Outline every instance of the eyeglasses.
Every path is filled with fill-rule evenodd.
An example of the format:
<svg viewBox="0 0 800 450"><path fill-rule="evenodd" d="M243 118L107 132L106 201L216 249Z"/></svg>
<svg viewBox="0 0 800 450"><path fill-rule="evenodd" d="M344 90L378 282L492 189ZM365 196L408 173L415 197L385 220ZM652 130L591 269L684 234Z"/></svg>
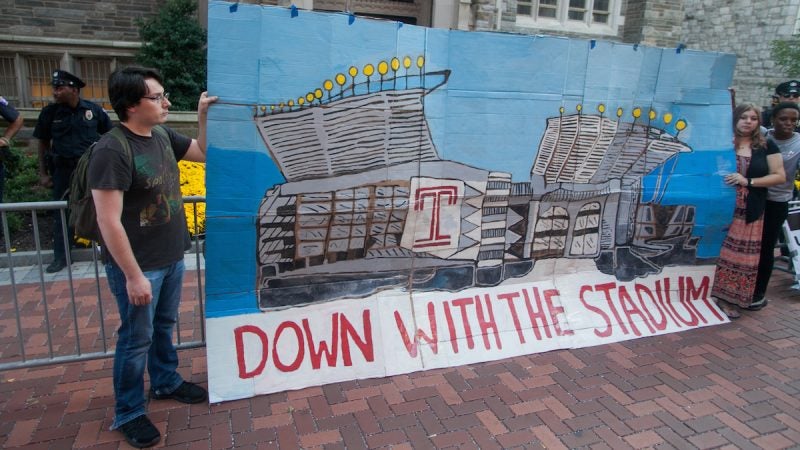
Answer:
<svg viewBox="0 0 800 450"><path fill-rule="evenodd" d="M163 102L164 100L168 100L170 94L166 92L162 93L160 93L154 96L144 96L143 98L150 100L154 102L159 103Z"/></svg>
<svg viewBox="0 0 800 450"><path fill-rule="evenodd" d="M800 93L787 93L783 94L780 94L781 97L788 98L800 98Z"/></svg>

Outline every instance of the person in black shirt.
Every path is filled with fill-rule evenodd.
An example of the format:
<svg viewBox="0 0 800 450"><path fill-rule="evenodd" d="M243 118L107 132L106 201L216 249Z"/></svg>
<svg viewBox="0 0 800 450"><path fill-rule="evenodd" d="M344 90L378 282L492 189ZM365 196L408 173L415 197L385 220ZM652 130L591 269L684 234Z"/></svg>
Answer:
<svg viewBox="0 0 800 450"><path fill-rule="evenodd" d="M52 187L53 200L62 200L69 185L70 177L80 157L101 135L110 130L112 126L110 118L101 106L80 98L80 90L86 84L74 74L61 70L55 70L52 76L53 95L55 102L43 107L32 135L39 140L39 166L40 184L46 187ZM46 268L46 272L53 273L60 271L66 266L66 253L60 213L56 212L53 241L54 254L52 263ZM72 242L73 230L69 229L66 241ZM51 163L47 163L48 156Z"/></svg>
<svg viewBox="0 0 800 450"><path fill-rule="evenodd" d="M154 445L160 440L160 433L147 417L145 393L145 368L149 375L149 398L154 399L171 399L190 404L207 401L207 391L199 385L184 380L177 371L178 357L172 338L178 312L184 269L183 260L187 233L185 215L180 188L179 160L206 162L206 125L209 105L218 99L203 92L198 103L198 138L192 139L164 126L169 114L169 95L164 89L160 74L152 69L130 67L114 71L109 80L109 97L121 124L102 138L95 147L88 169L88 184L92 191L102 243L108 285L117 303L121 323L118 329L113 375L115 399L115 415L112 428L120 431L131 446L142 448ZM127 141L128 149L121 143Z"/></svg>

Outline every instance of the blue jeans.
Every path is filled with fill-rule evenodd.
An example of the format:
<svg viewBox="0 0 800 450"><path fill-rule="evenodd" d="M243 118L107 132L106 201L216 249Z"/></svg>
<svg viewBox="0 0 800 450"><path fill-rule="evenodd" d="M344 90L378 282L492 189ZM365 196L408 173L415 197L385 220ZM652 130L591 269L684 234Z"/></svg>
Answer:
<svg viewBox="0 0 800 450"><path fill-rule="evenodd" d="M185 263L182 260L160 269L143 273L151 281L153 298L150 304L136 307L129 302L126 287L126 279L120 268L111 262L105 266L109 288L117 301L121 324L118 330L118 339L114 358L113 379L115 398L115 417L111 429L115 429L146 413L145 408L146 402L144 392L144 372L146 364L149 373L151 390L166 394L171 393L180 386L184 379L176 371L178 364L177 353L172 342L173 329L177 319Z"/></svg>

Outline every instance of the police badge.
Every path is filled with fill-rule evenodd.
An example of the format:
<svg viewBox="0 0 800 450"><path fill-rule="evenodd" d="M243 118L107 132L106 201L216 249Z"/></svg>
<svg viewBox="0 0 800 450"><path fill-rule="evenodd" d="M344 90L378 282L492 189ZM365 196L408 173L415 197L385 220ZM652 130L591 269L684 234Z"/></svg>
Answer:
<svg viewBox="0 0 800 450"><path fill-rule="evenodd" d="M85 120L89 121L92 120L93 116L93 114L92 110L86 110L85 113Z"/></svg>

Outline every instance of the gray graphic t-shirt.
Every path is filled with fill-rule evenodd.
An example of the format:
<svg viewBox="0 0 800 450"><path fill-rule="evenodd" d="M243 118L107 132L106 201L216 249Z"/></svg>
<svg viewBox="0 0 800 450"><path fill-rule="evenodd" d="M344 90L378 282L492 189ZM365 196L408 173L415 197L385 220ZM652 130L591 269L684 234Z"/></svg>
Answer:
<svg viewBox="0 0 800 450"><path fill-rule="evenodd" d="M170 141L154 132L151 137L140 136L120 125L130 145L132 162L117 139L109 134L104 135L98 142L89 165L88 182L91 189L103 189L120 190L124 191L122 222L137 261L143 271L160 268L182 259L185 248L186 223L180 186L180 175L177 163L186 153L192 140L164 126Z"/></svg>
<svg viewBox="0 0 800 450"><path fill-rule="evenodd" d="M768 188L768 200L778 202L786 202L792 200L793 194L794 182L800 160L800 133L794 132L791 138L786 140L779 140L775 138L773 130L770 130L767 134L768 139L772 140L779 148L783 159L786 181L779 185Z"/></svg>

